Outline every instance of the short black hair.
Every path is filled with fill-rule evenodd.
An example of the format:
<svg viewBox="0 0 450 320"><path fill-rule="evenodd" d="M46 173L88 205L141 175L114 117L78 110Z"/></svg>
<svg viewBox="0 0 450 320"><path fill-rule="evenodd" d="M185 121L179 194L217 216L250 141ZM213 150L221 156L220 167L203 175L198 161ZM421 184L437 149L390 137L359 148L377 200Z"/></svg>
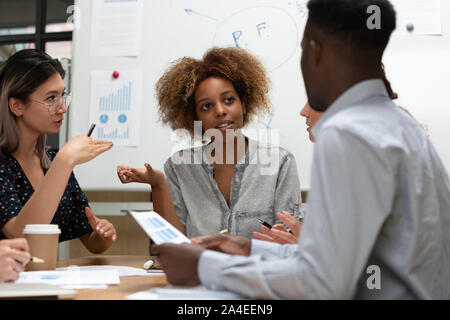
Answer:
<svg viewBox="0 0 450 320"><path fill-rule="evenodd" d="M309 14L309 23L317 27L327 33L335 35L348 44L354 47L364 49L375 49L384 51L389 41L390 37L396 26L396 13L392 4L387 0L310 0L308 4ZM368 8L373 5L378 6L381 14L380 20L381 22L380 29L370 29L367 23L371 15L368 11Z"/></svg>

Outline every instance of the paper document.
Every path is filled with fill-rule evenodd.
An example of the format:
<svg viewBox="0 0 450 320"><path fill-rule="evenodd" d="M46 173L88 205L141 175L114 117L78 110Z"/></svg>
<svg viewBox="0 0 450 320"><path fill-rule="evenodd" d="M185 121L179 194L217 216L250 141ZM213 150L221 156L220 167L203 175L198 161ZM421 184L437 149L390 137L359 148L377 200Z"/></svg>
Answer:
<svg viewBox="0 0 450 320"><path fill-rule="evenodd" d="M0 299L24 298L53 297L57 297L61 299L65 299L74 298L76 295L76 291L62 288L58 286L46 284L35 284L13 283L2 283L0 286Z"/></svg>
<svg viewBox="0 0 450 320"><path fill-rule="evenodd" d="M129 212L141 227L147 234L156 244L160 244L168 242L180 244L181 243L190 243L191 241L184 235L163 218L157 213L153 211L142 212L134 211Z"/></svg>
<svg viewBox="0 0 450 320"><path fill-rule="evenodd" d="M235 293L227 291L219 291L206 289L205 287L201 286L190 288L174 286L170 285L164 288L155 288L145 291L139 292L135 294L125 297L129 300L241 300L245 298Z"/></svg>
<svg viewBox="0 0 450 320"><path fill-rule="evenodd" d="M138 146L140 137L141 104L142 94L142 71L133 71L121 70L119 78L114 78L111 71L93 71L91 75L90 123L94 123L97 125L92 135L92 138L103 140L112 141L115 146Z"/></svg>
<svg viewBox="0 0 450 320"><path fill-rule="evenodd" d="M393 4L397 13L397 28L395 33L403 35L409 34L418 35L442 35L442 0L392 0L392 4Z"/></svg>
<svg viewBox="0 0 450 320"><path fill-rule="evenodd" d="M140 54L141 44L142 22L143 10L143 0L94 0L92 3L91 42L91 55L96 56L137 56Z"/></svg>
<svg viewBox="0 0 450 320"><path fill-rule="evenodd" d="M137 268L122 266L100 265L96 266L77 266L80 270L85 271L90 271L113 270L117 270L120 278L121 277L144 276L164 275L163 270L154 269L146 270ZM74 268L73 265L72 267L60 268L55 269L58 271L68 271Z"/></svg>
<svg viewBox="0 0 450 320"><path fill-rule="evenodd" d="M35 283L56 285L64 288L77 289L83 289L92 287L97 288L103 288L108 285L116 285L120 284L119 272L116 269L108 270L84 271L77 267L72 267L65 271L38 271L24 272L20 273L19 278L16 283L23 284L37 284Z"/></svg>

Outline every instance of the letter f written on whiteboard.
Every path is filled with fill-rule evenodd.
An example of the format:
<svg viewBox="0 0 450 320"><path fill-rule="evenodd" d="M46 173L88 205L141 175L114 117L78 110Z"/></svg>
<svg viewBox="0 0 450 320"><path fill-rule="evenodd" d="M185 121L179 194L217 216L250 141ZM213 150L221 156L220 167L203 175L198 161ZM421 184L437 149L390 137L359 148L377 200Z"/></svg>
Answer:
<svg viewBox="0 0 450 320"><path fill-rule="evenodd" d="M267 24L266 22L262 22L257 25L258 34L260 38L263 34L263 30L267 30Z"/></svg>

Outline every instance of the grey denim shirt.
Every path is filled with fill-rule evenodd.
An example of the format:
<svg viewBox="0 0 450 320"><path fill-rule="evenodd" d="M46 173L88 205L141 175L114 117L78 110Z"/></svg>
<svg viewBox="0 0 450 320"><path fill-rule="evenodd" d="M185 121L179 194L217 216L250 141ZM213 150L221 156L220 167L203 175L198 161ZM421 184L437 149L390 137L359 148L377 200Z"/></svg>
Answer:
<svg viewBox="0 0 450 320"><path fill-rule="evenodd" d="M257 218L262 219L271 224L281 223L275 216L277 212L285 211L290 213L300 220L303 216L301 206L302 202L300 185L295 158L292 154L283 148L265 145L254 140L248 139L248 147L244 157L235 166L235 174L232 179L230 201L228 205L218 187L213 175L213 166L207 156L213 147L212 143L179 151L166 161L164 168L171 194L179 219L184 226L188 237L193 237L216 233L227 228L229 234L252 238L252 232L259 231L260 225Z"/></svg>

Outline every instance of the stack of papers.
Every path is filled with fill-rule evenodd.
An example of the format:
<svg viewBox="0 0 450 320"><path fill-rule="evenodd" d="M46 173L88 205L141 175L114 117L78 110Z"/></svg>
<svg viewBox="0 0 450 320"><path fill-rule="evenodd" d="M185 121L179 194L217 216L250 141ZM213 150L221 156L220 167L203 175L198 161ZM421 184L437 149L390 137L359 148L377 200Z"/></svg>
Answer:
<svg viewBox="0 0 450 320"><path fill-rule="evenodd" d="M76 291L69 289L64 289L57 286L46 284L5 283L1 283L0 286L0 299L6 299L29 298L41 298L45 297L47 298L52 297L60 299L68 299L76 297Z"/></svg>
<svg viewBox="0 0 450 320"><path fill-rule="evenodd" d="M86 270L82 270L79 268L74 268L64 271L40 271L24 272L20 273L19 278L16 282L18 284L47 284L59 286L59 287L69 289L105 289L109 285L116 285L120 284L119 273L117 269L101 270L92 271Z"/></svg>
<svg viewBox="0 0 450 320"><path fill-rule="evenodd" d="M84 271L94 271L111 270L113 269L118 271L119 277L145 276L164 275L163 270L159 269L154 269L146 270L137 268L122 266L99 265L97 266L74 266L63 268L57 268L56 271L68 271L72 270L73 272L74 268Z"/></svg>
<svg viewBox="0 0 450 320"><path fill-rule="evenodd" d="M139 292L135 294L125 297L129 300L241 300L245 298L235 293L227 291L222 291L210 290L202 286L190 288L174 286L169 285L164 288L155 288L145 291Z"/></svg>

